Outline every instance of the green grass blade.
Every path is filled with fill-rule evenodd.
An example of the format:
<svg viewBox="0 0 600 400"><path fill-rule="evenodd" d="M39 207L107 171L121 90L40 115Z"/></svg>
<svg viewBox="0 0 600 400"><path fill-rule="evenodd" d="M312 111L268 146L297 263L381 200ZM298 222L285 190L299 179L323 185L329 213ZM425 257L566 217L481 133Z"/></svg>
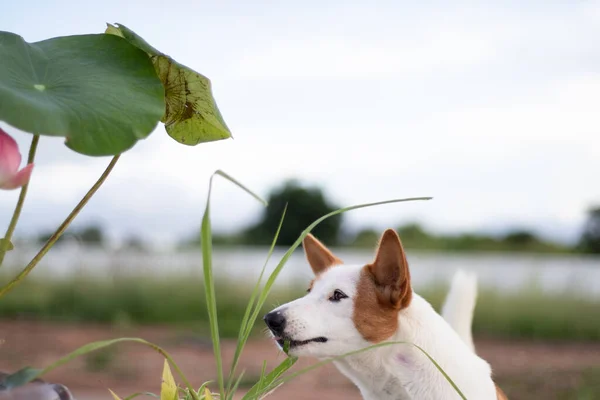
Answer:
<svg viewBox="0 0 600 400"><path fill-rule="evenodd" d="M265 394L273 390L284 382L278 383L279 377L292 367L298 359L294 357L286 357L280 364L250 389L242 399L243 400L251 400L256 399ZM264 374L264 367L263 372Z"/></svg>
<svg viewBox="0 0 600 400"><path fill-rule="evenodd" d="M202 393L207 386L209 384L213 382L211 381L206 381L208 382L204 382L198 390L197 393L200 394Z"/></svg>
<svg viewBox="0 0 600 400"><path fill-rule="evenodd" d="M124 398L123 400L131 400L137 397L142 396L148 396L156 398L160 398L160 396L150 392L137 392L139 393L135 393Z"/></svg>
<svg viewBox="0 0 600 400"><path fill-rule="evenodd" d="M233 183L255 199L259 202L264 206L267 206L268 204L266 201L259 196L244 185L228 174L221 170L216 170L213 175L218 175L228 180Z"/></svg>
<svg viewBox="0 0 600 400"><path fill-rule="evenodd" d="M205 387L206 389L208 384L212 383L212 381L208 381L203 383L197 391L192 390L194 389L189 389L186 391L186 395L185 400L187 400L193 395L189 392L193 392L196 397L197 395L201 400L205 399Z"/></svg>
<svg viewBox="0 0 600 400"><path fill-rule="evenodd" d="M219 387L221 398L224 398L224 389L222 365L222 357L220 347L220 340L217 316L215 291L212 270L212 236L210 218L210 199L214 175L210 178L208 197L207 202L201 225L201 248L203 263L203 268L205 292L208 315L214 354L216 363Z"/></svg>
<svg viewBox="0 0 600 400"><path fill-rule="evenodd" d="M460 395L463 400L466 400L466 398L462 392L455 383L441 367L424 349L419 346L415 344L412 345L416 347L416 348L420 350L423 354L425 354L428 358L442 374L445 378L452 386L459 395Z"/></svg>
<svg viewBox="0 0 600 400"><path fill-rule="evenodd" d="M227 388L227 392L229 393L231 387L231 383L234 376L243 349L248 340L255 322L250 323L250 316L256 299L259 293L260 287L264 273L274 251L287 210L287 203L283 211L280 221L271 245L265 262L261 270L259 277L253 290L245 311L240 328L238 338L236 349L229 375L229 380Z"/></svg>
<svg viewBox="0 0 600 400"><path fill-rule="evenodd" d="M271 290L274 283L280 272L298 246L300 246L304 238L320 223L326 219L339 214L352 210L370 207L387 204L403 202L425 200L430 200L432 197L417 197L413 198L397 199L356 205L339 209L325 215L319 218L308 226L302 233L296 241L288 250L284 255L279 263L269 277L261 293L258 301L255 307L249 323L253 326Z"/></svg>
<svg viewBox="0 0 600 400"><path fill-rule="evenodd" d="M263 388L266 376L267 361L265 360L264 360L262 365L261 372L258 382L253 386L257 387L256 393L260 393L261 389ZM253 389L252 387L251 390Z"/></svg>
<svg viewBox="0 0 600 400"><path fill-rule="evenodd" d="M211 384L211 381L206 381L208 382L203 383L196 393L201 399L205 399L206 398L205 393L207 387L210 382Z"/></svg>
<svg viewBox="0 0 600 400"><path fill-rule="evenodd" d="M222 358L217 314L215 289L212 265L212 233L210 217L210 204L213 181L213 178L218 175L228 180L236 185L262 203L266 205L266 202L232 177L222 171L218 170L210 177L209 188L205 211L202 219L201 230L201 248L202 254L205 292L208 315L214 354L216 363L220 398L225 400L225 389L223 373Z"/></svg>
<svg viewBox="0 0 600 400"><path fill-rule="evenodd" d="M236 380L232 387L230 391L228 389L227 399L229 400L233 400L233 397L237 390L242 380L245 373L245 371L242 371L239 376Z"/></svg>

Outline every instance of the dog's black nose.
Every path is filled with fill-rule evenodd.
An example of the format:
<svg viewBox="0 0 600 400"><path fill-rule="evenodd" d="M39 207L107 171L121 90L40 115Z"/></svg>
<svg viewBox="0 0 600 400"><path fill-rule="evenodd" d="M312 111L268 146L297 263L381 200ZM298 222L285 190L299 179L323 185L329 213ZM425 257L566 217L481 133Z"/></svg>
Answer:
<svg viewBox="0 0 600 400"><path fill-rule="evenodd" d="M269 329L277 336L283 336L284 328L285 330L286 320L281 310L277 310L279 311L274 311L269 313L264 316L264 320Z"/></svg>

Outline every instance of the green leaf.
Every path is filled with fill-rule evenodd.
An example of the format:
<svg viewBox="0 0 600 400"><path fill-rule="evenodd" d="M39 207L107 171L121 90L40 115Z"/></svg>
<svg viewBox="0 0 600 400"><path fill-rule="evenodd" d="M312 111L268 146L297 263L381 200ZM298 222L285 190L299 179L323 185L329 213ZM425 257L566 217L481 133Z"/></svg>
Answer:
<svg viewBox="0 0 600 400"><path fill-rule="evenodd" d="M288 370L296 363L297 359L296 357L287 357L287 358L250 389L242 399L243 400L247 400L261 398L268 393L276 389L279 385L276 381L280 376Z"/></svg>
<svg viewBox="0 0 600 400"><path fill-rule="evenodd" d="M174 139L182 144L193 145L230 138L231 134L217 106L212 94L211 83L209 79L197 72L179 63L150 45L142 38L130 29L120 24L107 24L106 33L116 35L124 38L132 44L146 52L150 56L158 75L164 86L166 107L162 120L165 124L166 131Z"/></svg>
<svg viewBox="0 0 600 400"><path fill-rule="evenodd" d="M26 367L12 374L6 376L0 383L0 389L10 389L16 387L21 386L35 379L39 376L41 370L28 367Z"/></svg>
<svg viewBox="0 0 600 400"><path fill-rule="evenodd" d="M29 44L20 36L7 32L0 32L0 115L0 119L17 128L35 134L66 137L66 146L77 152L88 155L97 156L120 154L133 146L137 141L146 137L154 130L164 112L164 90L152 64L145 53L121 38L104 34L59 37Z"/></svg>
<svg viewBox="0 0 600 400"><path fill-rule="evenodd" d="M11 241L5 238L0 238L0 251L4 251L5 252L10 251L14 249L14 246Z"/></svg>

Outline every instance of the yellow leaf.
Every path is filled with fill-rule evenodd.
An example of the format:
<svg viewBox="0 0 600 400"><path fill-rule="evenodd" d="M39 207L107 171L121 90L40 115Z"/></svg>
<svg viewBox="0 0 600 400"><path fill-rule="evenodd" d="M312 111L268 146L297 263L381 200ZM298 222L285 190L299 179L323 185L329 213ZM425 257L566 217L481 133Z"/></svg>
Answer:
<svg viewBox="0 0 600 400"><path fill-rule="evenodd" d="M167 360L164 360L164 365L162 377L161 393L160 398L162 400L177 400L177 386L174 379Z"/></svg>
<svg viewBox="0 0 600 400"><path fill-rule="evenodd" d="M165 55L151 57L156 71L165 88L166 110L162 120L169 135L180 143L189 145L225 139L232 137L225 123L212 95L211 84L210 80L204 76L178 63Z"/></svg>
<svg viewBox="0 0 600 400"><path fill-rule="evenodd" d="M114 400L121 400L121 398L110 389L108 389L112 396Z"/></svg>
<svg viewBox="0 0 600 400"><path fill-rule="evenodd" d="M154 66L155 70L165 89L165 112L161 120L165 125L166 131L172 138L181 143L192 146L202 143L226 139L233 137L218 108L212 92L210 79L180 63L150 45L142 38L134 32L123 25L118 24L114 25L107 24L106 33L122 37L148 54Z"/></svg>
<svg viewBox="0 0 600 400"><path fill-rule="evenodd" d="M213 400L212 394L210 390L209 389L205 387L205 400Z"/></svg>

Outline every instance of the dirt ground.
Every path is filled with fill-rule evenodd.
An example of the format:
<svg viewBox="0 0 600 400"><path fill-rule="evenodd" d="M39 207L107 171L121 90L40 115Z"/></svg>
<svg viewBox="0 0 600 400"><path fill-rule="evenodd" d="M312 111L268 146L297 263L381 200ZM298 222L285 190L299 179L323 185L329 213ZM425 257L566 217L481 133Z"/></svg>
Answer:
<svg viewBox="0 0 600 400"><path fill-rule="evenodd" d="M480 338L476 341L478 352L490 362L495 372L495 378L505 390L511 399L558 399L581 400L600 399L600 343L559 343L512 341ZM124 336L140 337L163 346L171 355L197 388L203 381L215 379L215 366L210 342L175 329L163 327L148 327L117 329L104 325L75 325L20 321L0 321L0 370L12 372L26 365L43 367L87 342ZM110 388L123 397L139 391L159 392L163 361L160 355L145 346L134 344L122 344L117 347L79 358L47 375L45 380L67 384L78 400L112 399L106 389ZM361 398L354 386L338 373L334 366L327 366L302 376L278 389L270 398L292 400L319 398L333 400L357 400ZM246 388L260 372L262 360L267 360L270 368L283 358L269 340L257 339L249 343L242 358L240 369L246 369ZM223 346L226 368L233 354L235 341L225 341ZM297 368L312 364L315 360L300 360Z"/></svg>

